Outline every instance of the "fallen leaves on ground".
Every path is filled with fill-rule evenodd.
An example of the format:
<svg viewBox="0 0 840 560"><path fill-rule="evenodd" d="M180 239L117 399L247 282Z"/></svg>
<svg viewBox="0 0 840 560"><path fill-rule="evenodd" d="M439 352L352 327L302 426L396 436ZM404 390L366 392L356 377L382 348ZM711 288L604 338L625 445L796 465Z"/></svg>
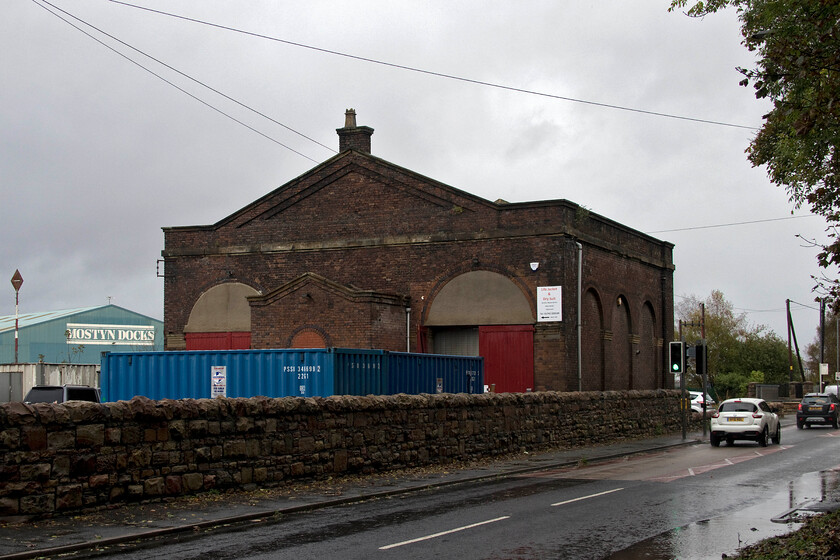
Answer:
<svg viewBox="0 0 840 560"><path fill-rule="evenodd" d="M738 560L832 560L840 558L840 510L833 512L809 518L799 530L786 535L770 538L745 548L737 556L731 557Z"/></svg>

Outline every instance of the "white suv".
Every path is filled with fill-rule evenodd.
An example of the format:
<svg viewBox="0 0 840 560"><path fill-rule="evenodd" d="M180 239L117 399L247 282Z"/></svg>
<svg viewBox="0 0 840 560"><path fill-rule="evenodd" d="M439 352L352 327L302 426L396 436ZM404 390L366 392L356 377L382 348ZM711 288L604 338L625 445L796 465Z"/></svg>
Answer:
<svg viewBox="0 0 840 560"><path fill-rule="evenodd" d="M700 391L688 391L691 401L690 406L692 411L702 415L703 409L704 394ZM712 411L715 405L715 401L706 393L706 407L707 413Z"/></svg>
<svg viewBox="0 0 840 560"><path fill-rule="evenodd" d="M712 415L710 429L710 442L712 446L718 447L724 438L729 446L736 440L748 439L756 441L761 446L767 446L769 438L775 444L779 444L781 437L781 428L778 416L763 399L749 398L729 399L722 402L716 412Z"/></svg>

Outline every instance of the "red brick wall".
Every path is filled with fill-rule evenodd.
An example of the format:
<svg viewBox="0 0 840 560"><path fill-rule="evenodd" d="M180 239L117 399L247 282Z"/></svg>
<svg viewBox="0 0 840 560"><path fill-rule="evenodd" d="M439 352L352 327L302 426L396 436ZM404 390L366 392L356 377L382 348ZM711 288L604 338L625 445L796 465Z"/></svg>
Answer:
<svg viewBox="0 0 840 560"><path fill-rule="evenodd" d="M357 302L343 294L332 291L316 283L311 283L274 301L258 302L252 306L252 348L285 348L290 346L295 335L306 329L320 333L328 346L348 348L383 348L393 350L405 350L405 305L401 301L384 303L369 297Z"/></svg>
<svg viewBox="0 0 840 560"><path fill-rule="evenodd" d="M411 309L411 349L418 349L416 337L434 293L448 280L469 270L493 270L522 286L535 314L537 285L563 286L563 322L537 325L534 344L535 384L539 389L576 390L578 385L576 313L577 267L577 240L583 245L583 290L599 300L604 324L592 325L593 318L584 314L583 332L598 334L583 336L584 389L602 389L601 375L608 379L606 388L652 388L670 385L662 370L662 340L669 340L673 331L672 245L655 240L565 201L497 205L370 156L348 150L212 226L165 228L165 329L168 334L181 334L196 300L208 288L226 281L239 281L267 294L305 273L314 273L338 284L392 295L395 301L365 303L327 292L306 303L297 296L278 308L252 306L252 347L285 347L301 328L321 329L329 345L405 351L405 308L394 302L405 296ZM531 270L529 262L540 262L537 272ZM625 306L616 306L619 295Z"/></svg>

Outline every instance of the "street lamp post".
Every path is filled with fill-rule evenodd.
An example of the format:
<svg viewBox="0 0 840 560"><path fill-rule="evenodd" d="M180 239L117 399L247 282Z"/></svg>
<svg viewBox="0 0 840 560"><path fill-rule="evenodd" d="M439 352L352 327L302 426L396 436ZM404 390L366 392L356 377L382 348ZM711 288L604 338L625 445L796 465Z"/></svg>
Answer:
<svg viewBox="0 0 840 560"><path fill-rule="evenodd" d="M15 361L16 365L18 362L19 321L19 291L23 281L22 276L17 268L11 280L11 282L15 290Z"/></svg>

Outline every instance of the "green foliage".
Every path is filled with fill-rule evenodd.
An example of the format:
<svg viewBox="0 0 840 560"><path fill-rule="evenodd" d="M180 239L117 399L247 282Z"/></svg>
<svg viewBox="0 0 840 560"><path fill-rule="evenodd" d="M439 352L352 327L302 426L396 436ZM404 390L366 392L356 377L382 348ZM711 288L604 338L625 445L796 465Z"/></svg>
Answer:
<svg viewBox="0 0 840 560"><path fill-rule="evenodd" d="M725 396L746 396L746 385L751 381L772 384L783 384L789 382L789 364L787 344L774 333L766 331L766 327L759 325L750 325L744 314L736 314L732 303L727 300L722 292L715 290L703 303L695 297L685 298L676 308L676 317L691 326L683 326L683 337L691 343L701 339L700 326L702 316L701 303L705 304L705 332L708 351L708 361L707 370L710 383L719 397ZM691 372L687 383L693 386L703 386L697 372Z"/></svg>
<svg viewBox="0 0 840 560"><path fill-rule="evenodd" d="M739 373L728 372L718 374L714 385L718 401L746 395L744 390L746 377Z"/></svg>
<svg viewBox="0 0 840 560"><path fill-rule="evenodd" d="M672 0L670 11L691 5L686 14L699 17L730 6L738 10L744 47L757 54L756 67L749 69L739 68L744 86L752 85L757 98L771 100L774 108L764 116L764 124L747 149L749 161L755 166L765 166L772 183L785 188L790 200L797 208L807 205L811 211L826 218L829 225L827 243L817 244L821 249L817 257L820 266L833 272L840 266L840 232L836 228L840 223L840 125L840 0L710 0L706 1ZM840 281L824 276L815 280L832 302L835 311L840 310Z"/></svg>
<svg viewBox="0 0 840 560"><path fill-rule="evenodd" d="M715 389L719 400L724 400L730 398L743 397L747 396L749 383L765 383L765 375L759 371L753 371L748 374L741 372L727 372L718 375Z"/></svg>
<svg viewBox="0 0 840 560"><path fill-rule="evenodd" d="M840 336L837 329L838 325L838 320L837 316L830 316L826 318L824 327L825 331L823 362L828 364L829 375L828 378L823 380L831 384L836 383L835 378L835 374L838 370L838 350L840 350ZM807 345L805 349L805 367L810 375L809 380L818 383L819 379L820 347L820 328L817 326L813 342Z"/></svg>

